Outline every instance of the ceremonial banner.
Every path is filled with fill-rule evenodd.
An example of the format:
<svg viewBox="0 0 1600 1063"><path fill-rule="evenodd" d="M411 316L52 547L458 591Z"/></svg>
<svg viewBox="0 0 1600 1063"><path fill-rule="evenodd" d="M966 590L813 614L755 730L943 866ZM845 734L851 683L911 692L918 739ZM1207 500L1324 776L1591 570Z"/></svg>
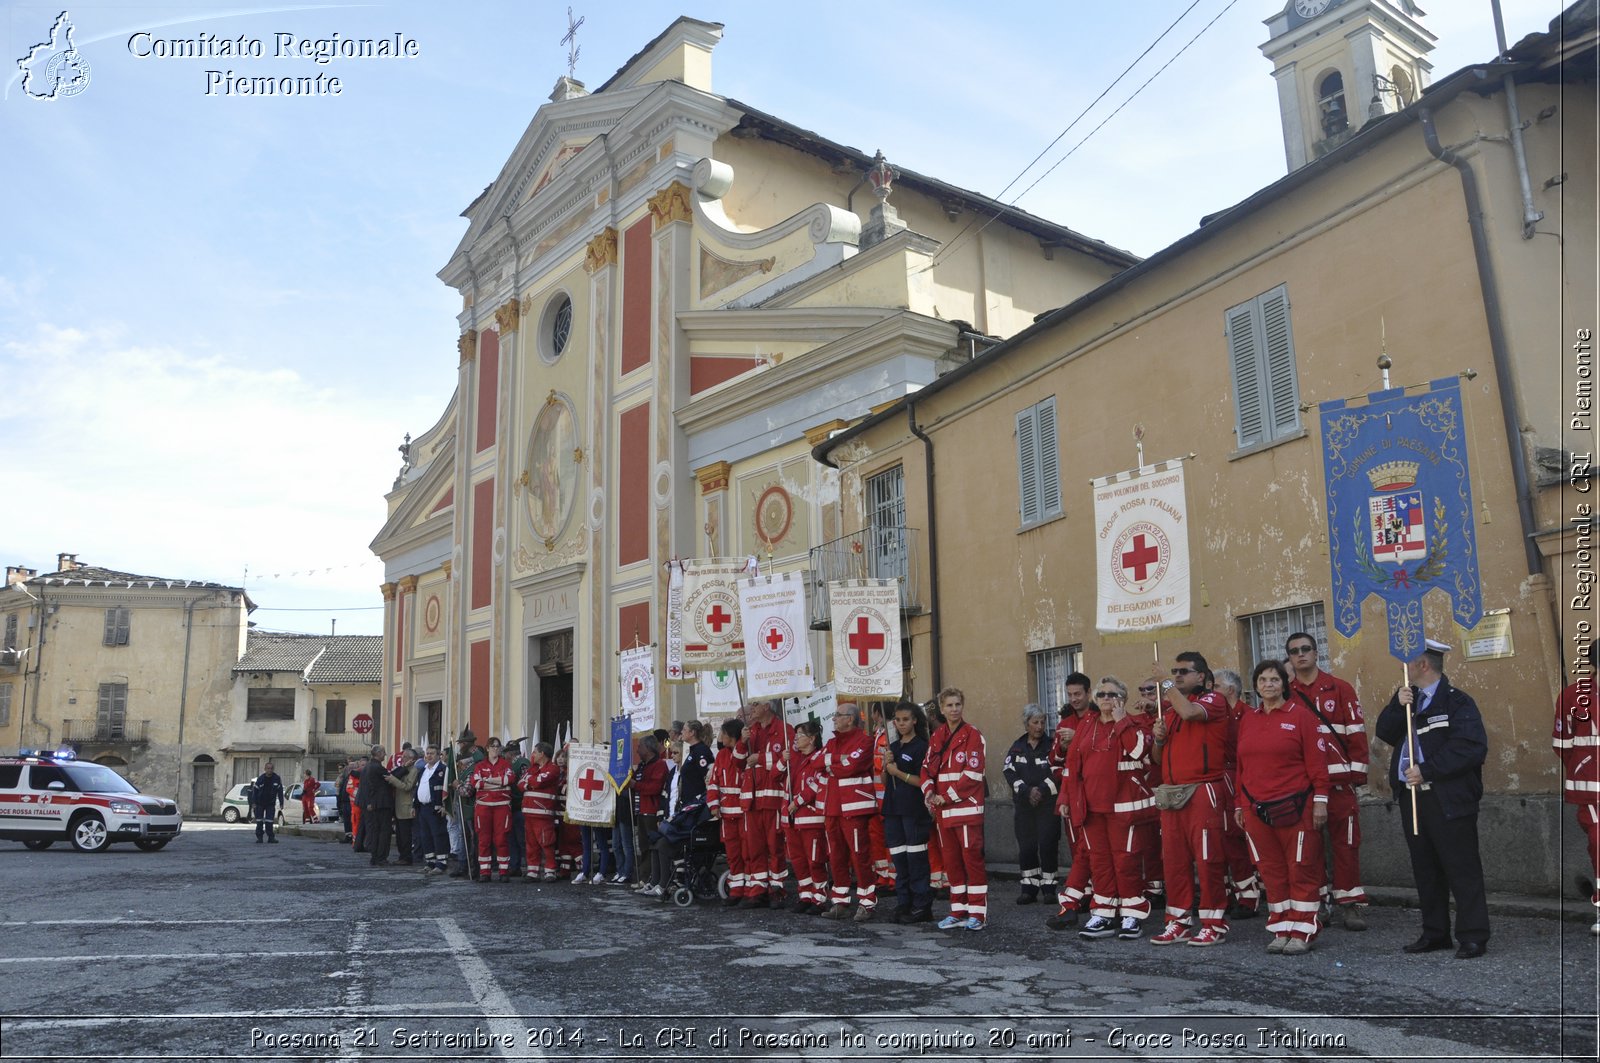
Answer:
<svg viewBox="0 0 1600 1063"><path fill-rule="evenodd" d="M786 699L783 704L785 721L792 726L811 720L821 724L823 744L834 735L833 716L837 708L837 699L833 683L822 686L805 697Z"/></svg>
<svg viewBox="0 0 1600 1063"><path fill-rule="evenodd" d="M1137 633L1186 624L1190 621L1190 569L1184 476L1181 460L1174 460L1092 480L1095 509L1097 584L1096 630L1103 634Z"/></svg>
<svg viewBox="0 0 1600 1063"><path fill-rule="evenodd" d="M653 645L620 651L619 670L622 712L627 717L634 732L653 730L657 725L657 703Z"/></svg>
<svg viewBox="0 0 1600 1063"><path fill-rule="evenodd" d="M901 653L899 584L897 580L852 580L828 583L833 635L834 683L837 694L880 699L898 699L901 693L903 676Z"/></svg>
<svg viewBox="0 0 1600 1063"><path fill-rule="evenodd" d="M695 681L695 672L685 670L683 662L683 601L684 575L682 562L669 563L669 581L666 602L666 613L664 650L665 678L667 683L682 683Z"/></svg>
<svg viewBox="0 0 1600 1063"><path fill-rule="evenodd" d="M794 572L741 579L737 582L742 628L748 634L745 650L746 695L750 698L767 698L810 693L816 685L809 649L806 601L803 576Z"/></svg>
<svg viewBox="0 0 1600 1063"><path fill-rule="evenodd" d="M742 706L740 696L741 687L739 674L732 669L698 672L697 701L698 713L702 719L725 719L736 714Z"/></svg>
<svg viewBox="0 0 1600 1063"><path fill-rule="evenodd" d="M573 743L568 746L566 818L568 822L593 826L611 826L615 818L616 793L608 783L608 746L597 744Z"/></svg>
<svg viewBox="0 0 1600 1063"><path fill-rule="evenodd" d="M611 719L611 739L608 750L607 772L614 788L619 790L628 783L632 773L632 737L633 733L629 719L625 715Z"/></svg>
<svg viewBox="0 0 1600 1063"><path fill-rule="evenodd" d="M1483 615L1466 440L1458 379L1432 381L1427 390L1407 397L1402 388L1369 394L1366 403L1355 407L1342 400L1319 404L1325 474L1334 627L1350 638L1360 629L1362 604L1370 594L1386 601L1391 655L1405 662L1416 658L1424 648L1422 598L1429 590L1441 589L1451 597L1456 622L1472 628Z"/></svg>
<svg viewBox="0 0 1600 1063"><path fill-rule="evenodd" d="M744 667L744 640L739 615L736 579L755 572L755 559L713 559L684 560L684 585L681 612L684 643L681 666L689 672Z"/></svg>

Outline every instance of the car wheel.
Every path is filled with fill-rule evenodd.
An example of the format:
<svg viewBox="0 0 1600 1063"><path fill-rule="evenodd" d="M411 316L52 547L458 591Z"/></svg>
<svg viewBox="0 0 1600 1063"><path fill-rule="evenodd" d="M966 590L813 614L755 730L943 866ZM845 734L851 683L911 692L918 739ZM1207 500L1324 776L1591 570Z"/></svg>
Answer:
<svg viewBox="0 0 1600 1063"><path fill-rule="evenodd" d="M240 812L235 808L230 806L224 809L222 815L223 821L227 823L236 823L240 818Z"/></svg>
<svg viewBox="0 0 1600 1063"><path fill-rule="evenodd" d="M48 849L53 843L54 839L46 838L37 838L35 839L26 839L23 843L27 849L38 851Z"/></svg>
<svg viewBox="0 0 1600 1063"><path fill-rule="evenodd" d="M99 852L105 850L111 842L103 820L98 814L90 812L80 815L72 824L70 837L73 848L80 852Z"/></svg>
<svg viewBox="0 0 1600 1063"><path fill-rule="evenodd" d="M140 850L149 852L158 851L164 848L171 839L165 838L158 839L138 839L134 842Z"/></svg>

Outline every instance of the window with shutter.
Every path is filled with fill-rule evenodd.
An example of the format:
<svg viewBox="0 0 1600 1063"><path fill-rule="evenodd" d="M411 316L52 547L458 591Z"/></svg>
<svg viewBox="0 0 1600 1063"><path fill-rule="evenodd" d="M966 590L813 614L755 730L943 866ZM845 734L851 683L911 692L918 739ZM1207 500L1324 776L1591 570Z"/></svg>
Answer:
<svg viewBox="0 0 1600 1063"><path fill-rule="evenodd" d="M13 688L11 684L2 684L0 688L0 726L6 726L10 725L12 694Z"/></svg>
<svg viewBox="0 0 1600 1063"><path fill-rule="evenodd" d="M327 701L325 705L325 733L332 734L341 734L346 732L346 701L339 699Z"/></svg>
<svg viewBox="0 0 1600 1063"><path fill-rule="evenodd" d="M103 644L107 646L121 646L129 644L129 609L125 607L115 607L105 610L105 623Z"/></svg>
<svg viewBox="0 0 1600 1063"><path fill-rule="evenodd" d="M1290 435L1300 428L1299 397L1287 287L1283 285L1225 311L1225 333L1234 382L1237 442L1240 450Z"/></svg>
<svg viewBox="0 0 1600 1063"><path fill-rule="evenodd" d="M99 685L97 709L96 738L103 741L120 740L125 735L128 684L104 683Z"/></svg>
<svg viewBox="0 0 1600 1063"><path fill-rule="evenodd" d="M6 616L4 635L4 648L9 650L17 648L18 632L18 614L12 613Z"/></svg>
<svg viewBox="0 0 1600 1063"><path fill-rule="evenodd" d="M1016 430L1018 454L1020 523L1025 527L1062 515L1059 449L1057 430L1056 400L1053 396L1016 414Z"/></svg>

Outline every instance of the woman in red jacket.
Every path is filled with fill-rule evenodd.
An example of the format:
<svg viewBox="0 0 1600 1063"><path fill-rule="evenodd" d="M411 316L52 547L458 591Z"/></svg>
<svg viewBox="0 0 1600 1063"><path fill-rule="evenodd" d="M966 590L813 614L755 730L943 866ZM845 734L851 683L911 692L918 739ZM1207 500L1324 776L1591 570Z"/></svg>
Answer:
<svg viewBox="0 0 1600 1063"><path fill-rule="evenodd" d="M823 764L820 724L809 720L796 726L794 742L795 755L791 762L792 795L787 809L794 832L788 854L793 867L799 894L793 910L803 914L820 914L828 908L826 891L828 862L825 810L827 779Z"/></svg>
<svg viewBox="0 0 1600 1063"><path fill-rule="evenodd" d="M1079 936L1092 939L1114 936L1129 940L1141 938L1143 922L1150 914L1152 904L1144 894L1143 835L1149 829L1148 812L1154 801L1147 779L1150 738L1138 721L1126 713L1127 687L1116 677L1101 678L1093 698L1099 711L1081 717L1068 753L1065 777L1073 792L1070 803L1075 828L1083 833L1093 887L1090 917Z"/></svg>
<svg viewBox="0 0 1600 1063"><path fill-rule="evenodd" d="M1269 905L1267 929L1273 936L1267 951L1287 955L1305 954L1319 931L1318 911L1324 864L1321 829L1327 821L1329 788L1325 746L1318 721L1302 703L1286 701L1290 678L1280 662L1267 660L1256 666L1251 679L1262 704L1241 714L1238 722L1236 820L1244 827Z"/></svg>
<svg viewBox="0 0 1600 1063"><path fill-rule="evenodd" d="M318 822L319 818L315 800L319 793L320 785L311 772L306 769L302 783L301 801L303 822L308 823Z"/></svg>

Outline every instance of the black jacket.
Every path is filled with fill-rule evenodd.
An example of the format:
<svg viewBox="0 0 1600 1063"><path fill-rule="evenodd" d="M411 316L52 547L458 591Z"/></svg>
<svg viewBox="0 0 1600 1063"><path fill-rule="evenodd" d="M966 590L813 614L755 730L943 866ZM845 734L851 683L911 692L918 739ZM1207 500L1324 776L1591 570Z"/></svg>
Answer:
<svg viewBox="0 0 1600 1063"><path fill-rule="evenodd" d="M894 776L889 776L883 802L883 815L888 816L902 816L927 821L931 820L920 786L907 783ZM929 751L929 739L914 736L906 741L896 738L889 743L888 762L914 778L920 777L922 765Z"/></svg>
<svg viewBox="0 0 1600 1063"><path fill-rule="evenodd" d="M368 762L361 775L356 797L357 804L362 810L394 809L395 805L393 789L384 779L389 773L380 761L373 759Z"/></svg>
<svg viewBox="0 0 1600 1063"><path fill-rule="evenodd" d="M1042 735L1037 746L1031 744L1026 732L1010 746L1005 758L1003 773L1019 806L1025 805L1028 790L1037 786L1052 800L1047 802L1053 814L1054 798L1058 792L1049 758L1054 739L1050 733Z"/></svg>
<svg viewBox="0 0 1600 1063"><path fill-rule="evenodd" d="M1413 714L1413 724L1421 751L1420 772L1437 797L1446 819L1476 815L1483 790L1481 769L1487 755L1487 737L1478 708L1470 695L1450 685L1447 677L1441 679L1431 702L1419 713ZM1399 775L1400 749L1406 739L1406 713L1395 695L1378 716L1375 731L1378 738L1396 748L1389 767L1389 782L1398 800L1406 788Z"/></svg>
<svg viewBox="0 0 1600 1063"><path fill-rule="evenodd" d="M445 762L441 759L435 766L429 782L429 795L425 805L437 811L442 811L447 792L446 779L449 773ZM427 771L426 761L418 761L415 766L419 775Z"/></svg>
<svg viewBox="0 0 1600 1063"><path fill-rule="evenodd" d="M683 808L696 801L704 798L706 794L706 776L713 762L713 756L708 746L704 743L695 743L686 749L679 771L678 789L677 794L678 808Z"/></svg>
<svg viewBox="0 0 1600 1063"><path fill-rule="evenodd" d="M285 792L281 778L276 772L263 772L253 781L250 793L250 804L252 811L259 809L273 815L284 807L285 801Z"/></svg>

